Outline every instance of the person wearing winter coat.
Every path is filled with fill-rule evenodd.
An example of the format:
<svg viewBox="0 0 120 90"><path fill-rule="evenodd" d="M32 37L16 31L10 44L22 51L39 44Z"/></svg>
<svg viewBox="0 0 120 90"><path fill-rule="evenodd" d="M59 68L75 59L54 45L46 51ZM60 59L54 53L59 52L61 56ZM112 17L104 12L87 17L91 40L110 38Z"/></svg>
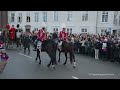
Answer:
<svg viewBox="0 0 120 90"><path fill-rule="evenodd" d="M95 46L95 59L99 59L99 53L100 47L100 43L98 39L96 39Z"/></svg>
<svg viewBox="0 0 120 90"><path fill-rule="evenodd" d="M30 37L27 33L24 37L23 43L24 45L24 52L26 55L26 47L28 50L28 56L30 53L30 46L31 40L30 42Z"/></svg>

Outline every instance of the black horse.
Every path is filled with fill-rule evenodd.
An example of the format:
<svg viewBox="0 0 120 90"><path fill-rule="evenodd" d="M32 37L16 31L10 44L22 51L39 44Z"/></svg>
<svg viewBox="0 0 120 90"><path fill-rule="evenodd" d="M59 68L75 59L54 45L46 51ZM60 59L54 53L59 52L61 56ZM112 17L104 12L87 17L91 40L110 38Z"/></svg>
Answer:
<svg viewBox="0 0 120 90"><path fill-rule="evenodd" d="M69 38L69 42L63 42L62 46L62 50L61 51L58 47L59 54L59 58L58 62L60 62L60 58L61 52L64 52L65 54L66 59L64 63L65 66L67 62L67 53L69 53L71 65L74 61L73 69L74 68L76 67L75 57L74 52L74 43L70 42L71 38L70 36ZM58 37L57 33L53 33L52 38L55 43L56 43L56 47L57 47L57 46L60 41L59 39L58 41ZM56 49L56 50L57 50L58 49Z"/></svg>
<svg viewBox="0 0 120 90"><path fill-rule="evenodd" d="M55 68L56 63L57 65L56 56L56 44L52 39L48 39L44 41L43 40L42 45L41 52L46 52L50 58L51 59L49 65L48 63L47 67L51 67L50 66L52 63L52 67ZM41 59L39 55L39 64L41 64ZM39 54L40 54L40 53L39 52Z"/></svg>
<svg viewBox="0 0 120 90"><path fill-rule="evenodd" d="M74 64L73 67L74 69L76 66L75 58L74 51L74 43L70 42L63 42L62 45L62 49L61 51L58 47L59 54L59 58L58 62L60 62L60 58L61 52L64 52L65 54L66 59L64 63L62 64L65 65L66 65L68 57L67 58L67 53L69 53L70 60L71 64L73 63Z"/></svg>

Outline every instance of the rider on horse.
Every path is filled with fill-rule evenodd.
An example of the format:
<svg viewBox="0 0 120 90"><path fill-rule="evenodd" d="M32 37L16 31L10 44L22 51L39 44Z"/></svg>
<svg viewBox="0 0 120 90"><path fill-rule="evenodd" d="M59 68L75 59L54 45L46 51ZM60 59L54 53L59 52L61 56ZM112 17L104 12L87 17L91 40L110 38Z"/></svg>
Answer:
<svg viewBox="0 0 120 90"><path fill-rule="evenodd" d="M41 44L46 40L46 38L45 25L42 25L42 29L39 30L38 33L37 37L39 42L37 43L41 46L41 50L45 51L44 50L44 45Z"/></svg>
<svg viewBox="0 0 120 90"><path fill-rule="evenodd" d="M15 40L15 36L16 30L13 24L12 27L9 31L10 39L10 40L14 41Z"/></svg>
<svg viewBox="0 0 120 90"><path fill-rule="evenodd" d="M65 30L66 28L65 24L62 25L62 30L59 35L60 44L59 42L58 47L60 50L61 51L63 51L62 46L63 48L63 43L67 41L67 34Z"/></svg>

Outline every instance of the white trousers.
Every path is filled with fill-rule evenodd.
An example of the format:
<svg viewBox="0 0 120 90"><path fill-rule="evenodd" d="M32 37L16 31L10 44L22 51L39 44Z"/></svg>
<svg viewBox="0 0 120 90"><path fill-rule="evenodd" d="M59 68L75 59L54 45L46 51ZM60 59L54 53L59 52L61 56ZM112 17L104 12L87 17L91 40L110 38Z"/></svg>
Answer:
<svg viewBox="0 0 120 90"><path fill-rule="evenodd" d="M95 49L95 59L99 59L99 49Z"/></svg>
<svg viewBox="0 0 120 90"><path fill-rule="evenodd" d="M58 42L58 47L60 50L60 52L62 48L61 44L62 46L62 42L61 40L59 44Z"/></svg>
<svg viewBox="0 0 120 90"><path fill-rule="evenodd" d="M38 41L37 46L37 48L41 51L42 46L42 42L40 41Z"/></svg>

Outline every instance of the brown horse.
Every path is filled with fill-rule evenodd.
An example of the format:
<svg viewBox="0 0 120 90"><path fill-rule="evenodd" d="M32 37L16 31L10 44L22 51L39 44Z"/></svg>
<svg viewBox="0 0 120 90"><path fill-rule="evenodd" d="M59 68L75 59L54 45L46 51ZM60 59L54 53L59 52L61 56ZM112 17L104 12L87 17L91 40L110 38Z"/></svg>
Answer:
<svg viewBox="0 0 120 90"><path fill-rule="evenodd" d="M51 39L48 39L42 42L42 47L41 52L38 53L40 54L42 52L46 52L50 58L51 59L48 65L47 64L47 68L48 66L49 68L52 63L52 66L55 70L55 65L57 64L56 57L56 46L55 42ZM40 65L41 63L41 59L39 55L39 63Z"/></svg>
<svg viewBox="0 0 120 90"><path fill-rule="evenodd" d="M68 59L67 54L68 53L69 53L71 65L73 63L74 64L73 67L74 69L76 66L75 58L74 51L74 43L70 42L63 42L62 46L62 50L60 51L59 47L58 49L59 53L59 58L58 62L60 62L60 58L61 52L64 52L65 54L66 59L64 63L62 64L65 65L66 65L67 61L67 57Z"/></svg>

